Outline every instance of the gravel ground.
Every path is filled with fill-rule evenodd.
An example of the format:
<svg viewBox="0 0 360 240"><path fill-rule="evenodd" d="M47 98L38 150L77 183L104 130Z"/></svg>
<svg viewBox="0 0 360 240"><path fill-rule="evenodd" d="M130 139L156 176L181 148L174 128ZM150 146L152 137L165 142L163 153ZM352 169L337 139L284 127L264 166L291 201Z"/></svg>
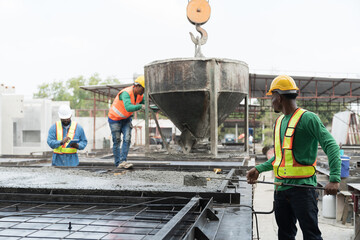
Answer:
<svg viewBox="0 0 360 240"><path fill-rule="evenodd" d="M38 188L58 188L81 189L96 189L119 190L152 191L178 191L201 192L215 191L221 185L221 180L212 180L207 182L207 186L183 186L183 180L185 175L194 175L202 177L220 177L223 175L218 175L211 171L195 172L169 171L140 170L134 171L125 171L124 174L111 172L101 173L91 172L75 169L60 169L52 167L32 168L13 168L9 167L3 168L0 167L0 187Z"/></svg>

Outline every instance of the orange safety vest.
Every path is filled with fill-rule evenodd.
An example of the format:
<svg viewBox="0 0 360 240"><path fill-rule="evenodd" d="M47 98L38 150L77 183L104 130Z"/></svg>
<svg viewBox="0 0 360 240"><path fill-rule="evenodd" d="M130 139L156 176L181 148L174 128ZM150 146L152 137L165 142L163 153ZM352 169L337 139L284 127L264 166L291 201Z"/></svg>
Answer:
<svg viewBox="0 0 360 240"><path fill-rule="evenodd" d="M306 178L310 177L314 175L316 171L316 158L313 165L303 165L297 162L294 155L293 150L293 144L296 127L302 116L306 111L305 109L298 108L294 113L289 121L288 125L286 129L284 137L282 147L281 144L280 131L281 127L281 123L285 115L281 115L276 121L274 132L274 137L275 159L273 162L273 168L276 178L280 179L289 178Z"/></svg>
<svg viewBox="0 0 360 240"><path fill-rule="evenodd" d="M135 96L133 90L134 86L130 86L120 91L115 98L113 103L109 110L108 117L113 120L116 121L126 119L132 116L133 112L130 112L126 111L123 101L119 99L120 94L125 91L129 94L131 100L131 104L135 105L140 103L143 99L143 95L137 96L136 101L135 100Z"/></svg>
<svg viewBox="0 0 360 240"><path fill-rule="evenodd" d="M59 154L73 154L77 152L77 149L75 148L67 148L68 145L70 141L74 139L76 129L77 125L77 122L74 121L73 120L66 136L70 138L70 140L57 148L54 149L53 152ZM56 137L58 141L64 140L63 139L63 130L61 121L57 121L56 124Z"/></svg>

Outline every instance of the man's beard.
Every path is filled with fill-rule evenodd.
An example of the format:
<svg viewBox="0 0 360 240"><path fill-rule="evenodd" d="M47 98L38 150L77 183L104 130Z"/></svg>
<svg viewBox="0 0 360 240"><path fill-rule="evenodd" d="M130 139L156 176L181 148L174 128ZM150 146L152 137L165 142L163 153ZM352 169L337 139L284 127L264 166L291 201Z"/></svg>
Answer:
<svg viewBox="0 0 360 240"><path fill-rule="evenodd" d="M65 126L67 126L71 123L69 122L63 122L61 123Z"/></svg>
<svg viewBox="0 0 360 240"><path fill-rule="evenodd" d="M280 113L280 111L278 110L274 110L275 113Z"/></svg>

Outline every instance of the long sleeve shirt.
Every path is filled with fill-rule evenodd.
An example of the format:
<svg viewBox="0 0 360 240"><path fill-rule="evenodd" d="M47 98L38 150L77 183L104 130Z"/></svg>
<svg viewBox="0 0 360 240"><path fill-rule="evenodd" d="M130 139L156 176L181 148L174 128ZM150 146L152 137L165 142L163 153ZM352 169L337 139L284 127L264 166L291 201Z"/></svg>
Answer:
<svg viewBox="0 0 360 240"><path fill-rule="evenodd" d="M144 104L145 104L145 95L140 103L140 104L133 105L131 102L131 99L129 94L125 91L119 95L119 99L123 101L125 109L129 112L133 112L137 111L141 109L141 105ZM108 121L109 123L118 122L118 121L113 120L109 118L108 117ZM136 96L135 99L136 101Z"/></svg>
<svg viewBox="0 0 360 240"><path fill-rule="evenodd" d="M327 155L330 169L330 173L329 182L340 182L341 162L339 150L339 146L337 145L335 140L322 123L318 116L311 112L307 111L302 116L296 127L293 145L293 153L297 162L301 164L308 165L313 164L317 156L318 145L319 143L326 155ZM316 186L317 182L316 175L309 178L291 179L281 179L275 178L275 182L281 182L291 184L303 184ZM276 157L273 157L266 162L255 167L260 173L266 171L273 170L273 166L272 164ZM282 144L287 125L292 115L285 115L285 116L281 124L280 136ZM280 186L276 189L280 191L288 189L291 187L285 186Z"/></svg>
<svg viewBox="0 0 360 240"><path fill-rule="evenodd" d="M131 99L129 94L128 93L124 91L119 95L119 99L123 101L124 102L124 106L126 110L126 111L130 112L134 112L140 110L142 104L145 104L145 97L143 97L143 100L139 103L141 104L134 105L131 103ZM136 101L136 96L135 99Z"/></svg>
<svg viewBox="0 0 360 240"><path fill-rule="evenodd" d="M52 165L55 166L77 166L79 163L78 153L70 154L61 154L53 153L52 161ZM82 150L86 147L87 143L87 139L84 132L83 128L78 123L75 132L74 139L79 139L79 144L78 142L79 147L78 150ZM56 124L55 124L50 127L47 140L48 145L53 149L57 148L61 145L60 144L61 141L57 140L56 135ZM64 138L65 138L67 134L70 127L70 123L67 127L63 126L63 134Z"/></svg>

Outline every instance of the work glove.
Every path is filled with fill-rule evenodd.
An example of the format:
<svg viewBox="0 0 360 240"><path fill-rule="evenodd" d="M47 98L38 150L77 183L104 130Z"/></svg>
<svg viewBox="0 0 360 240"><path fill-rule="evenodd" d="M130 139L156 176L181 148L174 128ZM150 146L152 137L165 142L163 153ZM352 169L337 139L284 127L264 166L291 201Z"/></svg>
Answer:
<svg viewBox="0 0 360 240"><path fill-rule="evenodd" d="M145 108L145 104L142 104L141 106L141 110L145 110L146 106Z"/></svg>

